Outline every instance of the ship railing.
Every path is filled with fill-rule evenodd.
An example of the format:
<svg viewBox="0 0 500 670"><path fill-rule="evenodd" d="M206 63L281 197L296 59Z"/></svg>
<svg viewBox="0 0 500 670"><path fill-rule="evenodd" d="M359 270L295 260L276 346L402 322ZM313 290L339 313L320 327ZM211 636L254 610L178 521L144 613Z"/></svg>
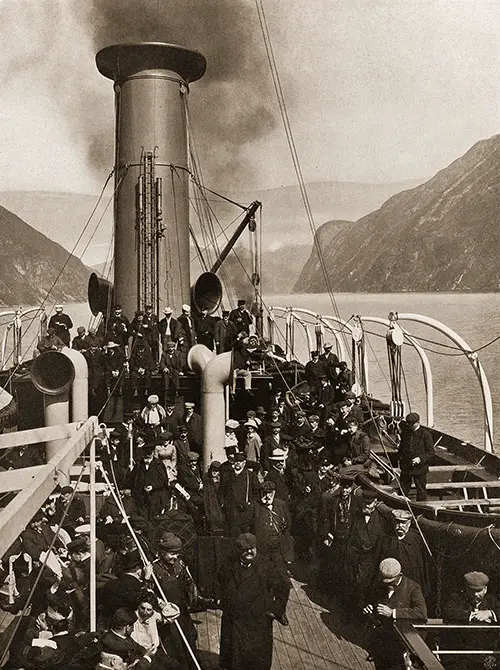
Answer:
<svg viewBox="0 0 500 670"><path fill-rule="evenodd" d="M0 324L3 324L4 329L1 340L0 351L0 371L23 364L24 356L31 353L24 350L23 343L23 337L28 331L23 328L25 321L29 318L29 329L34 319L38 317L38 323L37 330L32 339L33 341L38 340L45 334L47 321L47 316L44 307L29 308L24 310L21 308L0 313ZM4 319L11 319L5 323L3 323Z"/></svg>
<svg viewBox="0 0 500 670"><path fill-rule="evenodd" d="M419 345L417 337L411 335L401 322L408 321L429 327L443 335L453 343L458 350L462 352L472 367L480 385L485 419L484 436L484 449L489 452L493 452L493 411L491 393L488 380L477 354L462 337L453 330L438 320L419 314L391 312L388 319L370 316L356 316L346 321L334 315L322 315L307 309L295 307L270 306L268 318L269 336L274 344L277 318L285 319L285 350L288 361L298 349L295 326L297 322L304 330L309 351L313 348L321 348L325 331L335 339L339 360L346 360L346 335L356 342L359 335L355 324L373 323L386 326L393 333L395 329L400 336L399 345L406 343L413 347L421 361L426 397L426 415L425 426L434 427L434 403L432 369L427 355L423 347ZM363 369L359 371L359 378L363 379L364 393L370 394L368 356L363 355ZM312 346L314 341L310 331L313 326L316 339L316 347Z"/></svg>
<svg viewBox="0 0 500 670"><path fill-rule="evenodd" d="M404 631L403 634L406 638L410 637L413 642L415 634L421 638L421 631L433 634L433 648L429 648L437 659L450 660L450 657L475 658L479 656L492 657L496 657L500 656L499 640L500 640L500 625L496 624L447 624L443 623L442 619L430 619L426 624L413 624L414 634L408 636L408 631ZM442 637L439 633L447 631L457 631L462 633L462 639L468 631L475 633L480 630L483 633L491 633L491 648L487 649L441 648Z"/></svg>

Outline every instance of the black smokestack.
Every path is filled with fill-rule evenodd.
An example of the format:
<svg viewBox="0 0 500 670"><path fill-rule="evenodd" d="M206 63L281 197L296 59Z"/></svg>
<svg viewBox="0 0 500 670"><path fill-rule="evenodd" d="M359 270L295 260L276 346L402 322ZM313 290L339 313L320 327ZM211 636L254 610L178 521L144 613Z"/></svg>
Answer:
<svg viewBox="0 0 500 670"><path fill-rule="evenodd" d="M87 14L87 22L96 50L111 44L130 41L162 41L200 50L208 60L206 77L196 87L196 104L192 103L191 114L194 137L201 155L209 157L211 165L209 178L216 179L231 175L237 167L241 167L241 155L246 143L266 135L275 124L270 76L256 10L248 0L163 0L138 3L137 0L91 0L92 9ZM89 162L100 171L111 163L113 138L112 126L107 122L89 133Z"/></svg>

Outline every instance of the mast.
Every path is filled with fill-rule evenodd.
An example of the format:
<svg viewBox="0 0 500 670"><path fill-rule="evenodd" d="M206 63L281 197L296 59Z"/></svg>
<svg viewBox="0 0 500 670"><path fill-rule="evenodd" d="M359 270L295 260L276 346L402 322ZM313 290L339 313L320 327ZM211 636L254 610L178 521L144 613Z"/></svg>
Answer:
<svg viewBox="0 0 500 670"><path fill-rule="evenodd" d="M190 302L189 245L189 185L186 110L185 102L190 82L200 79L206 70L206 59L198 52L179 46L162 43L115 44L99 51L96 57L97 69L106 77L114 81L116 99L115 196L114 300L122 305L125 313L132 315L136 309L152 304L157 314L168 305L178 309L182 304Z"/></svg>

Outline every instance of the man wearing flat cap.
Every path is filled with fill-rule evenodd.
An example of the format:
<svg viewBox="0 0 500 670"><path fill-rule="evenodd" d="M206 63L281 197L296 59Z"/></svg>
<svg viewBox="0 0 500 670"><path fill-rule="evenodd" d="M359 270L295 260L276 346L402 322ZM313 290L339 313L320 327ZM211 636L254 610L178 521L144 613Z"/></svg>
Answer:
<svg viewBox="0 0 500 670"><path fill-rule="evenodd" d="M256 537L249 532L237 537L234 543L235 555L220 570L218 584L218 595L222 612L220 651L220 667L226 670L270 670L272 663L273 639L273 619L282 620L285 614L286 602L290 587L289 579L275 570L271 564L258 554Z"/></svg>
<svg viewBox="0 0 500 670"><path fill-rule="evenodd" d="M443 622L447 624L464 624L482 626L493 624L497 625L500 621L500 603L493 593L489 591L489 576L482 571L472 571L463 575L463 585L462 589L451 594L443 608ZM486 629L476 630L457 629L456 631L446 630L446 642L442 647L459 650L469 650L491 649L498 631L490 632ZM459 670L466 670L485 667L485 656L466 657L459 655L451 657L447 656L450 661L450 666Z"/></svg>
<svg viewBox="0 0 500 670"><path fill-rule="evenodd" d="M178 621L192 649L195 649L197 633L189 613L190 608L195 608L199 598L198 589L188 567L181 556L183 548L182 540L172 532L167 531L162 534L158 543L158 558L153 564L154 572L168 601L175 604L179 608L180 614ZM168 654L175 658L184 667L190 667L186 649L179 638L179 634L172 625L165 639L165 647Z"/></svg>
<svg viewBox="0 0 500 670"><path fill-rule="evenodd" d="M427 618L427 610L426 603L419 585L403 575L400 563L391 556L382 560L378 567L378 580L373 591L367 599L368 604L364 607L363 612L369 619L373 627L373 636L371 652L377 670L404 668L403 654L405 649L393 627L394 621L402 621L425 622Z"/></svg>
<svg viewBox="0 0 500 670"><path fill-rule="evenodd" d="M428 553L421 535L417 529L412 527L412 513L404 509L392 509L390 515L391 527L389 533L383 535L380 546L380 558L391 556L397 559L402 567L403 574L419 584L425 597L430 593L430 585L429 568L427 560Z"/></svg>
<svg viewBox="0 0 500 670"><path fill-rule="evenodd" d="M426 488L429 465L434 456L434 447L432 435L427 429L420 424L420 417L416 412L411 412L406 417L405 424L402 429L400 445L398 451L398 458L401 470L400 483L403 494L408 496L413 479L416 489L416 500L423 502L427 500Z"/></svg>

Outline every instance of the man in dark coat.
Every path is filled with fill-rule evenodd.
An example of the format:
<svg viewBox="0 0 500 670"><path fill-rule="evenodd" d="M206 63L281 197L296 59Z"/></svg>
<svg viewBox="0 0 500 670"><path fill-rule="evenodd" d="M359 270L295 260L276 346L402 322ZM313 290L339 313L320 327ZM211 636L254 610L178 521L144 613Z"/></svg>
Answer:
<svg viewBox="0 0 500 670"><path fill-rule="evenodd" d="M69 347L70 343L70 330L73 326L71 318L63 310L63 305L55 305L55 314L50 319L47 326L55 329L55 334L63 341L65 345Z"/></svg>
<svg viewBox="0 0 500 670"><path fill-rule="evenodd" d="M488 593L489 577L483 572L474 571L465 574L463 578L463 590L452 593L443 606L443 620L445 624L464 624L482 626L493 624L497 625L500 620L500 603L493 593ZM457 629L456 631L446 630L446 642L442 648L461 650L493 649L495 642L495 633L486 629L478 630ZM457 670L471 670L487 667L485 656L479 655L468 657L458 656L452 657L446 656L448 666Z"/></svg>
<svg viewBox="0 0 500 670"><path fill-rule="evenodd" d="M160 358L159 367L164 379L165 395L177 395L179 386L180 375L183 369L183 361L180 352L176 350L176 346L174 340L170 340L165 343L164 350Z"/></svg>
<svg viewBox="0 0 500 670"><path fill-rule="evenodd" d="M195 403L188 401L184 402L184 408L183 425L185 425L187 429L188 439L193 450L201 454L203 439L203 420L200 414L195 411Z"/></svg>
<svg viewBox="0 0 500 670"><path fill-rule="evenodd" d="M117 304L114 308L113 313L108 321L107 326L109 337L126 351L130 335L130 322L128 317L123 314L121 305Z"/></svg>
<svg viewBox="0 0 500 670"><path fill-rule="evenodd" d="M429 464L435 454L432 435L428 430L420 425L420 416L413 412L406 416L406 425L402 431L398 453L398 457L401 470L400 483L403 492L407 497L413 480L417 491L416 500L423 502L427 500L426 486Z"/></svg>
<svg viewBox="0 0 500 670"><path fill-rule="evenodd" d="M196 325L197 341L198 343L206 346L210 351L214 351L214 337L216 320L208 312L208 310L202 310Z"/></svg>
<svg viewBox="0 0 500 670"><path fill-rule="evenodd" d="M172 342L182 344L184 337L184 331L181 324L172 315L173 311L171 307L166 307L163 311L165 316L160 321L158 326L161 343L165 351L167 342Z"/></svg>
<svg viewBox="0 0 500 670"><path fill-rule="evenodd" d="M56 501L53 519L58 524L62 521L63 527L70 532L77 526L83 524L87 517L87 513L84 501L80 496L74 494L74 489L70 486L65 486L60 490L60 495ZM63 521L62 518L66 509L66 515Z"/></svg>
<svg viewBox="0 0 500 670"><path fill-rule="evenodd" d="M224 501L224 509L226 520L226 534L234 538L240 533L242 528L246 527L251 513L251 506L258 495L261 486L255 473L246 467L246 457L242 454L237 452L234 456L231 469L224 478L222 485Z"/></svg>
<svg viewBox="0 0 500 670"><path fill-rule="evenodd" d="M404 647L393 627L393 622L401 620L423 622L427 621L427 607L420 586L402 574L401 566L395 558L386 558L379 564L379 578L378 582L367 600L368 604L363 609L364 614L369 617L373 627L373 641L372 654L377 670L404 669Z"/></svg>
<svg viewBox="0 0 500 670"><path fill-rule="evenodd" d="M150 345L151 351L155 365L157 365L159 360L159 323L158 316L153 311L152 305L146 305L145 307L144 318L142 324L144 335Z"/></svg>
<svg viewBox="0 0 500 670"><path fill-rule="evenodd" d="M376 576L378 558L381 554L379 549L384 530L382 514L376 509L378 502L375 492L368 490L363 490L360 494L354 497L351 521L345 551L345 572L352 589L352 603L354 608L361 605L366 599L369 588L371 587Z"/></svg>
<svg viewBox="0 0 500 670"><path fill-rule="evenodd" d="M245 307L246 302L243 298L237 301L237 308L232 310L229 315L229 320L235 324L236 328L237 334L245 332L246 333L250 333L250 328L253 322L253 319L249 312Z"/></svg>
<svg viewBox="0 0 500 670"><path fill-rule="evenodd" d="M286 601L290 588L289 579L274 569L272 565L257 553L255 536L248 532L239 536L235 542L236 555L220 571L218 588L222 613L220 651L220 667L226 670L270 670L272 663L273 639L273 619L281 620L285 612Z"/></svg>
<svg viewBox="0 0 500 670"><path fill-rule="evenodd" d="M232 350L238 332L236 326L233 322L229 320L229 311L225 310L222 313L222 318L215 324L214 331L214 335L217 354Z"/></svg>
<svg viewBox="0 0 500 670"><path fill-rule="evenodd" d="M195 345L197 341L196 336L195 324L193 318L191 314L191 309L189 305L183 303L182 308L182 312L177 319L181 325L184 331L184 338L185 344L188 349Z"/></svg>
<svg viewBox="0 0 500 670"><path fill-rule="evenodd" d="M343 467L362 466L369 460L371 444L369 436L360 429L358 422L355 418L352 418L347 421L349 433L349 439L347 443L347 451L342 463Z"/></svg>
<svg viewBox="0 0 500 670"><path fill-rule="evenodd" d="M334 353L332 351L333 346L331 342L326 342L324 345L324 353L319 357L324 363L326 365L328 378L332 385L333 389L335 389L337 374L337 369L339 365L339 361L338 356Z"/></svg>
<svg viewBox="0 0 500 670"><path fill-rule="evenodd" d="M260 554L272 562L278 570L286 572L293 559L293 541L290 534L291 522L290 513L286 502L275 497L276 493L276 485L271 481L266 481L261 485L260 498L253 504L250 518L249 529L257 537L257 548Z"/></svg>
<svg viewBox="0 0 500 670"><path fill-rule="evenodd" d="M86 333L86 330L84 326L79 326L77 329L77 336L74 337L72 341L72 348L84 354L89 348L92 340Z"/></svg>
<svg viewBox="0 0 500 670"><path fill-rule="evenodd" d="M310 388L311 400L313 400L317 397L320 385L320 380L323 375L328 376L328 366L324 359L320 359L318 350L313 350L311 353L311 359L306 363L304 372L306 380Z"/></svg>
<svg viewBox="0 0 500 670"><path fill-rule="evenodd" d="M134 337L129 363L131 385L134 395L148 396L149 392L151 380L151 375L156 366L151 351L150 344L141 331L138 331Z"/></svg>
<svg viewBox="0 0 500 670"><path fill-rule="evenodd" d="M125 354L123 348L118 345L115 341L109 340L106 345L103 357L103 363L106 387L109 395L113 394L115 396L121 395L123 386L123 376L125 361Z"/></svg>
<svg viewBox="0 0 500 670"><path fill-rule="evenodd" d="M392 529L390 533L383 536L380 547L380 558L391 556L397 559L402 567L403 574L419 584L425 597L430 593L430 581L427 560L427 551L420 533L415 529L411 527L412 515L408 510L392 509L391 514Z"/></svg>
<svg viewBox="0 0 500 670"><path fill-rule="evenodd" d="M155 656L153 650L147 650L133 640L131 636L137 616L131 608L119 608L113 615L110 629L104 633L101 639L101 645L102 651L106 653L120 656L128 666L133 667L137 670L145 670L151 668L152 658Z"/></svg>

